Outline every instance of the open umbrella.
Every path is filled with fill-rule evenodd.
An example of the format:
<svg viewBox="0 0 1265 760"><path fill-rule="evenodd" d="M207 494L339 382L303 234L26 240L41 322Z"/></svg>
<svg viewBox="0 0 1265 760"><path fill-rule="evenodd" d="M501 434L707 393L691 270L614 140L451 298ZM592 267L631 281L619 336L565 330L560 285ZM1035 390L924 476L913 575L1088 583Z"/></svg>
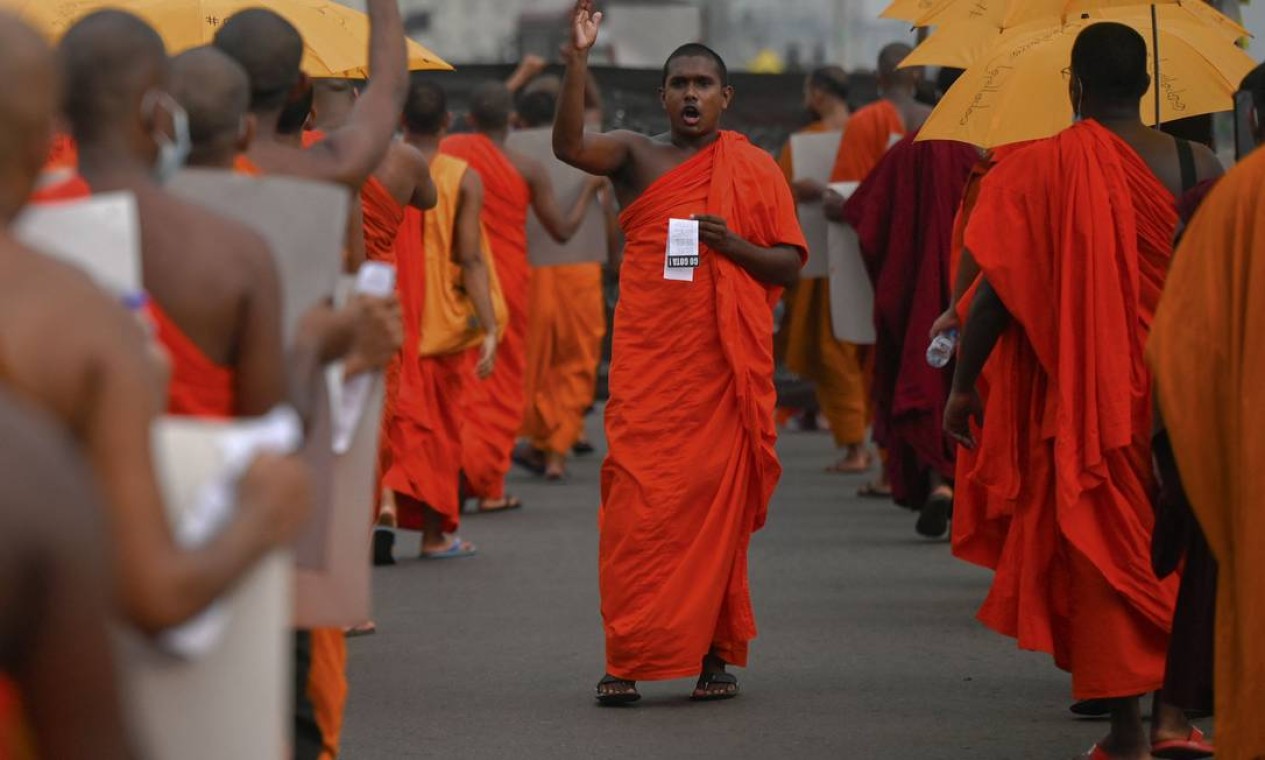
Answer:
<svg viewBox="0 0 1265 760"><path fill-rule="evenodd" d="M1252 58L1213 29L1170 6L1155 8L1155 26L1148 7L1094 12L1056 26L1040 23L1021 26L1003 34L995 47L974 62L941 101L920 132L919 139L950 139L987 147L1051 136L1070 124L1073 117L1065 74L1075 39L1082 29L1095 22L1112 21L1127 24L1148 36L1155 27L1161 53L1161 75L1152 81L1152 92L1158 104L1158 121L1166 121L1230 109L1240 80L1256 66Z"/></svg>
<svg viewBox="0 0 1265 760"><path fill-rule="evenodd" d="M941 0L894 0L879 16L883 18L904 21L914 24L935 7L940 4Z"/></svg>
<svg viewBox="0 0 1265 760"><path fill-rule="evenodd" d="M144 19L158 31L172 54L210 43L223 22L239 11L249 8L265 6L289 20L301 33L305 42L303 68L310 76L357 78L367 77L369 26L367 15L329 0L207 0L0 0L0 7L15 12L56 40L77 20L90 12L110 8L131 12ZM408 44L409 70L451 70L451 66L425 47L410 40Z"/></svg>

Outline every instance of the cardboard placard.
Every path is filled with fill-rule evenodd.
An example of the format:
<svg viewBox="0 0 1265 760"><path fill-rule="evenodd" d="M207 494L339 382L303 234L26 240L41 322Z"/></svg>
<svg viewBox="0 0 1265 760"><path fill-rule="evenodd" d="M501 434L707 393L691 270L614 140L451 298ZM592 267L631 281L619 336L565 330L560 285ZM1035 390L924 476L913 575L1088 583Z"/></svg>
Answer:
<svg viewBox="0 0 1265 760"><path fill-rule="evenodd" d="M16 237L26 245L53 256L81 269L105 289L118 296L131 295L143 291L140 244L140 226L136 200L131 192L116 192L97 195L89 198L28 206L17 219L14 226Z"/></svg>
<svg viewBox="0 0 1265 760"><path fill-rule="evenodd" d="M373 528L369 512L374 494L385 389L380 376L376 378L346 453L335 455L328 443L331 439L330 403L326 399L340 393L344 367L339 363L328 367L320 392L327 398L318 399L317 408L320 412L309 437L322 445L311 444L304 453L310 464L325 474L329 506L321 564L300 563L296 571L295 624L298 628L347 627L363 623L371 615L371 538ZM343 303L355 286L354 278L342 277L335 300Z"/></svg>
<svg viewBox="0 0 1265 760"><path fill-rule="evenodd" d="M590 206L578 231L566 244L559 244L545 231L533 211L529 213L527 229L528 254L531 267L543 267L595 262L604 264L608 259L605 219L599 203L595 200ZM552 127L512 131L506 143L510 149L539 161L547 170L559 208L564 215L571 209L591 176L562 162L555 157L552 145Z"/></svg>
<svg viewBox="0 0 1265 760"><path fill-rule="evenodd" d="M277 262L283 293L283 325L287 343L292 341L301 317L311 306L333 294L343 262L342 252L348 219L350 196L346 189L335 185L282 177L252 177L224 171L190 169L181 172L166 187L173 194L247 226L259 233L269 244Z"/></svg>
<svg viewBox="0 0 1265 760"><path fill-rule="evenodd" d="M292 559L289 552L274 552L258 563L221 601L230 616L222 636L211 650L193 661L179 660L157 650L134 633L122 632L122 656L129 718L144 757L217 760L224 757L278 758L289 749L292 676L292 632L291 627ZM165 504L175 524L184 510L192 509L204 484L221 472L225 464L218 440L234 428L233 423L166 417L155 423L154 453Z"/></svg>
<svg viewBox="0 0 1265 760"><path fill-rule="evenodd" d="M842 137L842 131L796 134L791 137L792 174L795 180L810 179L825 185L829 182ZM828 223L824 215L822 201L798 202L797 207L800 224L808 245L809 258L801 272L801 278L822 278L828 276Z"/></svg>
<svg viewBox="0 0 1265 760"><path fill-rule="evenodd" d="M857 235L850 225L828 221L828 268L832 329L836 340L862 345L873 344L876 339L874 323L874 293L862 256ZM829 187L848 199L859 186L858 182L832 183Z"/></svg>

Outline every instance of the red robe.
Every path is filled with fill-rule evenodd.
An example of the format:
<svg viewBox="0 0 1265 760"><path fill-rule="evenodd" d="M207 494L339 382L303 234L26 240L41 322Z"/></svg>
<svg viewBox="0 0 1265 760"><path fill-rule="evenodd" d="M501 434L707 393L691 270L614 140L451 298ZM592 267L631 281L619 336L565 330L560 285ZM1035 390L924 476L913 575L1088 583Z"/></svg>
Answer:
<svg viewBox="0 0 1265 760"><path fill-rule="evenodd" d="M1176 218L1175 201L1133 149L1092 120L1011 155L988 174L966 231L966 245L1015 319L990 358L985 422L974 461L959 461L958 480L972 485L956 494L971 520L997 521L1000 529L954 524L955 547L961 533L998 539L1002 545L973 551L971 557L995 557L995 580L979 618L992 629L1017 638L1022 648L1049 652L1071 673L1077 699L1120 697L1150 692L1161 686L1178 578L1157 581L1151 567L1151 380L1142 352L1171 254Z"/></svg>
<svg viewBox="0 0 1265 760"><path fill-rule="evenodd" d="M468 134L448 137L442 141L440 152L464 160L481 176L485 191L482 219L489 236L496 268L508 310L509 320L498 353L494 372L488 380L472 382L465 395L462 436L462 468L473 494L483 499L499 499L505 496L505 477L511 467L511 456L524 416L525 402L526 345L530 275L527 255L526 222L532 199L529 186L501 149L484 135Z"/></svg>
<svg viewBox="0 0 1265 760"><path fill-rule="evenodd" d="M607 419L609 455L603 467L599 572L609 674L635 680L663 680L699 674L702 657L712 648L727 662L743 666L756 631L747 582L747 550L751 534L762 527L781 469L775 450L772 307L781 293L760 283L729 260L703 247L693 283L664 280L667 220L702 213L720 214L737 234L760 246L790 245L806 251L792 196L774 160L736 133L722 132L718 140L658 180L620 215L627 238L615 324Z"/></svg>
<svg viewBox="0 0 1265 760"><path fill-rule="evenodd" d="M236 389L233 369L215 364L203 352L152 299L147 307L150 316L157 329L157 337L171 358L172 370L168 396L168 413L173 415L220 419L232 418L236 412Z"/></svg>
<svg viewBox="0 0 1265 760"><path fill-rule="evenodd" d="M952 441L943 432L943 413L951 378L950 370L931 368L925 359L930 327L947 307L951 289L949 270L954 217L968 177L979 156L973 148L961 143L941 141L916 142L910 135L889 151L844 207L844 218L856 229L874 288L876 337L872 394L875 441L887 451L887 465L895 502L908 507L919 508L929 495L928 473L932 471L952 480L954 464Z"/></svg>

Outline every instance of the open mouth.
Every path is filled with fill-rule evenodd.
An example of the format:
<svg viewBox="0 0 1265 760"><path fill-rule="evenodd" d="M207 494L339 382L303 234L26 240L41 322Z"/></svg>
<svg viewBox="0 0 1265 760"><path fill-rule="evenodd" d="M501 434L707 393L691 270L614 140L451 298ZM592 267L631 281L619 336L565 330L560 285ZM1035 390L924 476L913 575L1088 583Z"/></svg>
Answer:
<svg viewBox="0 0 1265 760"><path fill-rule="evenodd" d="M696 105L685 105L681 111L682 121L689 126L697 126L701 121L701 111Z"/></svg>

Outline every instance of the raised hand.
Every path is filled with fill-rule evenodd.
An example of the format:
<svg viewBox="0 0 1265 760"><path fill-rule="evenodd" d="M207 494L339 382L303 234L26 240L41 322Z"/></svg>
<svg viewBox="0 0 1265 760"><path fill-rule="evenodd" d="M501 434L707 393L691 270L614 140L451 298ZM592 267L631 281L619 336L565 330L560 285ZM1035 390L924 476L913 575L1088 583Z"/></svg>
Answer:
<svg viewBox="0 0 1265 760"><path fill-rule="evenodd" d="M578 0L573 15L571 43L572 48L578 52L585 52L592 48L597 39L600 24L603 17L603 13L594 11L592 0Z"/></svg>
<svg viewBox="0 0 1265 760"><path fill-rule="evenodd" d="M498 338L494 332L490 332L484 339L481 345L479 357L476 369L476 374L479 379L486 379L491 375L494 370L498 346Z"/></svg>

